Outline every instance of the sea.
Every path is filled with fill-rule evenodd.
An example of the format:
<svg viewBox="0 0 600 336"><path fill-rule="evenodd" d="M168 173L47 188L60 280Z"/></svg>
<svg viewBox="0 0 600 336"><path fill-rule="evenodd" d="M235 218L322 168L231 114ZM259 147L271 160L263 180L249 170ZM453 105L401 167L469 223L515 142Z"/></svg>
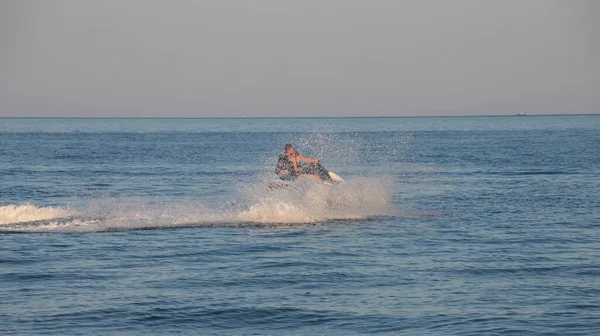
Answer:
<svg viewBox="0 0 600 336"><path fill-rule="evenodd" d="M359 118L122 119L76 118L0 118L0 335L573 335L600 335L600 115ZM278 155L289 142L304 156L315 158L346 181L334 186L304 179L283 188L270 188Z"/></svg>

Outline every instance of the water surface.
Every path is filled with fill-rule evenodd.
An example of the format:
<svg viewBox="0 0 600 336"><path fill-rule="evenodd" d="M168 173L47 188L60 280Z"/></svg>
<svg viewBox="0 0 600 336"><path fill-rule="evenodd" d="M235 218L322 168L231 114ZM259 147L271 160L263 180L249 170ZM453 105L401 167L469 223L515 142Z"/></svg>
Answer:
<svg viewBox="0 0 600 336"><path fill-rule="evenodd" d="M549 335L596 335L600 333L600 200L600 116L564 116L425 118L209 119L68 119L0 118L0 334L89 334L264 334ZM347 181L334 187L306 183L286 190L268 190L277 156L285 143L293 142L303 155L316 157Z"/></svg>

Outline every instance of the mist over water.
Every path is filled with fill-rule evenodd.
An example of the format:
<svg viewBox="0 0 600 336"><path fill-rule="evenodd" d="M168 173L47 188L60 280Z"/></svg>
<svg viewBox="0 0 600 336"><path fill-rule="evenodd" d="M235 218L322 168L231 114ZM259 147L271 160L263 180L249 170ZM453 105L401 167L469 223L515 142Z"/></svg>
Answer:
<svg viewBox="0 0 600 336"><path fill-rule="evenodd" d="M151 204L145 199L102 198L90 200L84 205L76 208L64 207L39 207L31 204L0 206L0 230L19 232L87 232L203 226L236 226L269 225L273 227L300 224L319 223L335 220L357 220L377 216L385 216L391 213L391 189L383 180L363 179L350 180L338 186L327 186L310 181L298 183L294 186L278 190L268 189L268 181L262 181L247 185L237 192L233 198L217 206L211 206L198 201L191 202L165 203L156 199Z"/></svg>

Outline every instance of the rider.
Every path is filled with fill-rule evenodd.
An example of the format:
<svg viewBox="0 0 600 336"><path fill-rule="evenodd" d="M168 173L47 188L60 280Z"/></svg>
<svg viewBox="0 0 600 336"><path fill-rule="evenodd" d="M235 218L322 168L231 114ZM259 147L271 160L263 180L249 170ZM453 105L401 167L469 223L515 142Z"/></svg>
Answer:
<svg viewBox="0 0 600 336"><path fill-rule="evenodd" d="M318 164L319 160L301 156L291 144L286 144L284 153L280 153L275 171L279 175L280 179L288 181L294 181L300 178L311 178L319 182L323 183L323 179L318 175L305 171L299 166L299 162L305 162L313 164Z"/></svg>

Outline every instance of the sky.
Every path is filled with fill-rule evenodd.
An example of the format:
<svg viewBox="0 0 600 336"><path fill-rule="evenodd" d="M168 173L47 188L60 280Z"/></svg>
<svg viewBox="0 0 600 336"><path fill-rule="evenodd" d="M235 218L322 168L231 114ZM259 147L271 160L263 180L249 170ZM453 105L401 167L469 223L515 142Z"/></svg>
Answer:
<svg viewBox="0 0 600 336"><path fill-rule="evenodd" d="M600 113L600 1L591 0L174 0L0 0L0 116L89 117L226 117L399 116Z"/></svg>

